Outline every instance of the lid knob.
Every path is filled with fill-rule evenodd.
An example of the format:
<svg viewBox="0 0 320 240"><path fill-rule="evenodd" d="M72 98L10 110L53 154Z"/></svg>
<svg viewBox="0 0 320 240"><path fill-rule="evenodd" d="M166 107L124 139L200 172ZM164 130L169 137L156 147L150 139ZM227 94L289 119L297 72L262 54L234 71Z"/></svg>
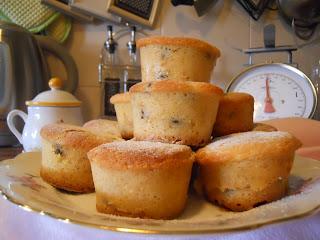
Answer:
<svg viewBox="0 0 320 240"><path fill-rule="evenodd" d="M49 87L52 89L56 89L54 90L58 89L62 89L61 88L63 84L61 79L57 77L53 77L55 78L51 78L49 81Z"/></svg>

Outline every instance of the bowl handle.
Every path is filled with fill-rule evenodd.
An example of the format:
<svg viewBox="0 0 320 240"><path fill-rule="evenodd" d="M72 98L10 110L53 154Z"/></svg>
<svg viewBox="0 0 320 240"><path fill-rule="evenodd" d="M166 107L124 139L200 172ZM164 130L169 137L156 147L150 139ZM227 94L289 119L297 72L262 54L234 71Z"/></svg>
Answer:
<svg viewBox="0 0 320 240"><path fill-rule="evenodd" d="M23 120L25 123L27 120L28 115L24 112L19 110L12 110L12 112L11 110L7 116L7 124L10 130L15 136L19 141L22 145L23 144L22 139L22 135L16 128L13 120L15 116L20 116Z"/></svg>

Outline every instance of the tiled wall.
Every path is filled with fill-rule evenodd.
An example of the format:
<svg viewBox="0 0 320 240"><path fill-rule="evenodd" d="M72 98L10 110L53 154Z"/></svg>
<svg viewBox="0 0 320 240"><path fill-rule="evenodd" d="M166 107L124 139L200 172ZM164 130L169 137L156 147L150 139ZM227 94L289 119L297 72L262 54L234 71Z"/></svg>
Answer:
<svg viewBox="0 0 320 240"><path fill-rule="evenodd" d="M290 28L279 16L277 12L266 11L262 18L257 22L251 20L247 14L236 1L220 1L204 16L199 18L192 7L172 7L168 0L162 4L156 29L148 33L177 36L189 36L203 39L215 45L221 50L222 54L215 69L212 82L224 87L236 75L244 68L243 64L247 62L247 57L237 49L253 47L259 47L263 45L263 38L262 34L264 25L271 23L276 24L276 45L286 45L295 43L294 38ZM95 25L91 24L86 25L75 22L71 36L66 45L77 64L79 70L80 80L76 96L83 101L83 109L86 120L99 117L100 101L100 92L97 69L100 49L105 38L105 32L106 24ZM320 39L318 42L309 46L305 47L294 54L294 60L298 63L301 70L310 75L312 65L316 63L320 58ZM254 58L254 62L261 63L272 60L275 62L286 61L286 54L274 54L272 55L265 55ZM119 42L120 55L122 59L126 58L125 40ZM62 67L56 65L54 70L64 75ZM120 28L115 27L115 31Z"/></svg>

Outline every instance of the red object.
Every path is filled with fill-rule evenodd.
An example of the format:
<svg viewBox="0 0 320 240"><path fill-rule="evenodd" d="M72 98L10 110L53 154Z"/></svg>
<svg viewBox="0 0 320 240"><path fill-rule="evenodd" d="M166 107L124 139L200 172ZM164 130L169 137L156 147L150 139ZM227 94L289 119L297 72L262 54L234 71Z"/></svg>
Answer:
<svg viewBox="0 0 320 240"><path fill-rule="evenodd" d="M273 101L273 99L271 98L269 86L269 80L267 76L266 81L266 94L265 103L264 112L267 113L272 113L276 111L272 103Z"/></svg>

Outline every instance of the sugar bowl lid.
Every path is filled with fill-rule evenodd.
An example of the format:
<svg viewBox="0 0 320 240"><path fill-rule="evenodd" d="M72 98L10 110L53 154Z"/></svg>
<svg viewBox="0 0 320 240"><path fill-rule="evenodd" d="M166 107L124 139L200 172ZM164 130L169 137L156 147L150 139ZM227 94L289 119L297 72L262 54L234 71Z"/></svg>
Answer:
<svg viewBox="0 0 320 240"><path fill-rule="evenodd" d="M49 82L49 86L51 90L45 91L37 95L34 99L30 101L26 101L26 105L29 106L34 106L53 107L76 107L80 106L81 102L70 93L59 89L62 87L62 80L58 78L51 78Z"/></svg>

